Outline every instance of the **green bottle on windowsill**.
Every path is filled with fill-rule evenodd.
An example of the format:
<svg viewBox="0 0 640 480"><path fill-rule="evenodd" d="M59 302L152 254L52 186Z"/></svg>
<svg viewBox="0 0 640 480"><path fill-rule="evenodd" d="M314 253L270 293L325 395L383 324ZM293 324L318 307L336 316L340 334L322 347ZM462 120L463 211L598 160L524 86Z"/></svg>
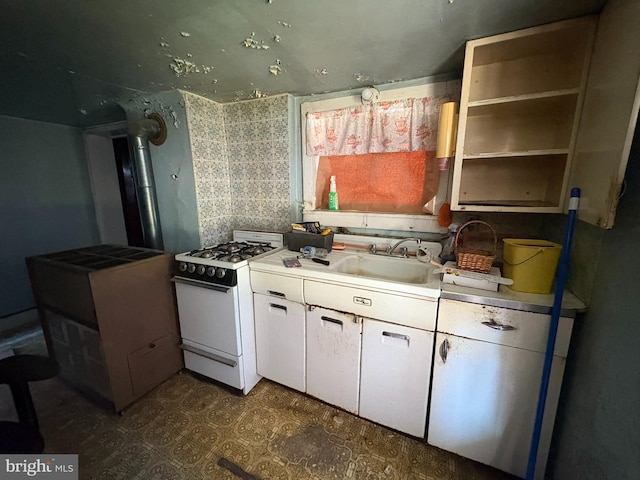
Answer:
<svg viewBox="0 0 640 480"><path fill-rule="evenodd" d="M330 187L328 205L328 209L331 211L335 211L339 210L338 194L336 188L336 177L331 175L330 180Z"/></svg>

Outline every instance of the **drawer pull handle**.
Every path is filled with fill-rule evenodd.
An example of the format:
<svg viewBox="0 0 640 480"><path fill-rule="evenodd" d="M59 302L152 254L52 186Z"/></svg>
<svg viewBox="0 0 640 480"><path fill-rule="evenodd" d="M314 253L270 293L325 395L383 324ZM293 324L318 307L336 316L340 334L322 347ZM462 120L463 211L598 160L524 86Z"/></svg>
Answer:
<svg viewBox="0 0 640 480"><path fill-rule="evenodd" d="M280 292L271 290L267 290L267 292L269 295L276 296L284 298L287 296L285 294Z"/></svg>
<svg viewBox="0 0 640 480"><path fill-rule="evenodd" d="M510 325L507 325L496 322L493 318L489 321L485 321L481 323L490 328L501 331L507 331L516 330L516 328Z"/></svg>
<svg viewBox="0 0 640 480"><path fill-rule="evenodd" d="M406 341L409 345L410 339L411 338L407 335L400 334L387 331L383 331L382 334L384 336L396 339Z"/></svg>
<svg viewBox="0 0 640 480"><path fill-rule="evenodd" d="M443 363L446 363L448 352L449 347L449 343L447 339L445 339L441 344L439 348L439 353Z"/></svg>
<svg viewBox="0 0 640 480"><path fill-rule="evenodd" d="M270 308L274 308L279 309L285 312L285 313L287 312L287 308L286 306L272 303L269 304Z"/></svg>
<svg viewBox="0 0 640 480"><path fill-rule="evenodd" d="M343 322L341 320L332 318L327 316L323 316L320 318L324 321L336 324L342 326L343 324Z"/></svg>

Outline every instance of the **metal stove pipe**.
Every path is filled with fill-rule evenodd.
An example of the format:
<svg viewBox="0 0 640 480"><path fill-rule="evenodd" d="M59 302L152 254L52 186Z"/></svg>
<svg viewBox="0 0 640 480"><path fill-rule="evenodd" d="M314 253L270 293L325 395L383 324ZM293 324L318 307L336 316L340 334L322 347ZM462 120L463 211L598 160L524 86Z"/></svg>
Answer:
<svg viewBox="0 0 640 480"><path fill-rule="evenodd" d="M156 193L149 145L150 141L156 145L162 144L166 138L166 126L161 116L154 113L129 126L129 140L133 153L133 160L137 197L140 214L142 230L145 247L156 249L163 249L163 241L160 223Z"/></svg>

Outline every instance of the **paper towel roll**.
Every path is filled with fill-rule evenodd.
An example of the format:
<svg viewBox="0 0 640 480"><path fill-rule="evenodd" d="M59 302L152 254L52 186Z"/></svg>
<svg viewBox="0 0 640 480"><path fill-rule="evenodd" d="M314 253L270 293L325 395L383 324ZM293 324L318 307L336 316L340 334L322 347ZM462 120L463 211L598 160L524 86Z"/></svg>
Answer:
<svg viewBox="0 0 640 480"><path fill-rule="evenodd" d="M454 155L455 149L455 144L457 129L457 108L458 106L456 102L448 102L441 105L440 110L438 131L437 134L437 145L436 156L438 160L440 170L446 170L448 167L448 160Z"/></svg>

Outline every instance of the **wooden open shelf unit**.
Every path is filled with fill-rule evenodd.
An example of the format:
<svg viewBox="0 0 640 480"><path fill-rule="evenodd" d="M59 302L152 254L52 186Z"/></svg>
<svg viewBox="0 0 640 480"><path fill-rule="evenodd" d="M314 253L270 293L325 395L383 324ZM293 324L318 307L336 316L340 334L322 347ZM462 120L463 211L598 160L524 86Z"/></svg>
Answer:
<svg viewBox="0 0 640 480"><path fill-rule="evenodd" d="M563 211L565 196L592 47L596 22L594 17L586 17L467 42L451 202L453 210L531 212L555 213Z"/></svg>

